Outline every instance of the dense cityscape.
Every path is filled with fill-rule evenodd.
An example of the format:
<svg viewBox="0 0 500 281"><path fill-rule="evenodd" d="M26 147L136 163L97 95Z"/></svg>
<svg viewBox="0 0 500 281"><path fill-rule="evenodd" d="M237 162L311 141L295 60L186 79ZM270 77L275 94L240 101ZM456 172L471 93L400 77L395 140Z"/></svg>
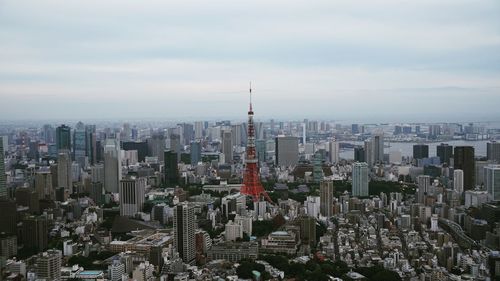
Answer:
<svg viewBox="0 0 500 281"><path fill-rule="evenodd" d="M117 126L93 124L46 124L39 127L13 124L1 126L0 206L0 242L2 280L367 280L498 280L500 273L500 144L500 128L493 123L379 124L343 124L339 122L315 120L285 121L277 120L255 121L251 102L247 122L233 122L229 120L185 122L156 126L128 123ZM396 149L394 143L411 147L411 152Z"/></svg>

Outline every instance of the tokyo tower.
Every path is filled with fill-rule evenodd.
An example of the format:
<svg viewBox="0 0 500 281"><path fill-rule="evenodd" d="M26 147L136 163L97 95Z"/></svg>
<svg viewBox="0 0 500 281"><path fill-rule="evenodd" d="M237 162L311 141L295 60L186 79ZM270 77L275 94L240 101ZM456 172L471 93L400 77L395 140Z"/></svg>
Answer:
<svg viewBox="0 0 500 281"><path fill-rule="evenodd" d="M240 193L245 195L252 196L254 202L259 201L262 195L268 202L272 203L272 201L267 193L264 189L260 181L259 173L257 165L258 161L256 156L255 137L255 129L254 125L253 118L254 113L252 107L252 101L251 97L252 94L251 83L249 91L250 95L250 99L248 115L247 137L248 137L247 143L245 164L246 164L242 187Z"/></svg>

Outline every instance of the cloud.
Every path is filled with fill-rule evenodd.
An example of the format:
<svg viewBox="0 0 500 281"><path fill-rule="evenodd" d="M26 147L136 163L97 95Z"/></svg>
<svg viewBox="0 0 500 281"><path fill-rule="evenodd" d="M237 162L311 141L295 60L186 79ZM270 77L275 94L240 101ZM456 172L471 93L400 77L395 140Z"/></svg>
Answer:
<svg viewBox="0 0 500 281"><path fill-rule="evenodd" d="M246 88L249 80L253 80L256 87L256 101L262 103L262 113L268 116L279 115L273 108L278 104L284 109L279 116L318 115L319 107L323 116L355 116L351 112L360 107L350 99L360 95L373 108L372 113L384 114L384 109L401 107L406 102L396 94L421 96L425 89L433 89L428 102L444 103L457 94L459 98L456 103L463 104L468 96L444 89L465 89L469 92L499 100L482 91L496 93L500 83L500 30L500 4L496 1L445 0L441 1L397 1L393 0L359 1L212 1L206 4L195 1L30 1L0 1L0 98L10 103L31 108L24 111L9 109L0 113L1 118L36 118L49 115L54 118L63 118L69 114L84 118L95 117L96 111L83 110L87 107L101 108L102 115L121 116L133 111L137 116L179 116L185 113L184 105L194 112L189 114L209 117L222 116L238 116L246 106ZM39 105L50 106L65 101L61 110L48 113ZM342 103L352 107L331 112L325 104ZM443 109L427 105L440 114L454 114L453 108ZM470 114L482 114L485 110L477 107ZM412 107L407 109L415 114L423 110ZM165 110L153 103L163 102ZM368 115L368 106L360 114Z"/></svg>

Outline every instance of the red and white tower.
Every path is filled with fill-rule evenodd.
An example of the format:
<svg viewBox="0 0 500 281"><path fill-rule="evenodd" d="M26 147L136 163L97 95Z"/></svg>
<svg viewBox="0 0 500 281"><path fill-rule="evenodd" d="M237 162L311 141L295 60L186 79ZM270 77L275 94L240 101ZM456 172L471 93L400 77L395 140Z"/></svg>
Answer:
<svg viewBox="0 0 500 281"><path fill-rule="evenodd" d="M264 189L260 181L258 166L257 167L258 160L256 155L255 138L255 129L254 125L253 118L254 113L252 107L252 90L250 84L250 101L248 115L248 129L247 136L248 138L247 143L245 164L246 164L244 177L243 180L243 185L239 193L252 196L254 202L259 201L262 196L268 201L272 203L272 201L267 193Z"/></svg>

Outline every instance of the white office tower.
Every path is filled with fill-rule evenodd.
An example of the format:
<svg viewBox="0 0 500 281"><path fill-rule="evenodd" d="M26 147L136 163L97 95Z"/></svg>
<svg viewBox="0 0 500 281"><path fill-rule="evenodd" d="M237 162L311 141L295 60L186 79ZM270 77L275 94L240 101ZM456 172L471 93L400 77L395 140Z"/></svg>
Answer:
<svg viewBox="0 0 500 281"><path fill-rule="evenodd" d="M469 190L465 191L465 206L466 208L473 207L479 207L483 204L488 202L488 200L489 196L487 191L479 190Z"/></svg>
<svg viewBox="0 0 500 281"><path fill-rule="evenodd" d="M302 143L305 144L306 144L306 124L304 123L302 123Z"/></svg>
<svg viewBox="0 0 500 281"><path fill-rule="evenodd" d="M112 281L121 281L122 279L123 274L125 274L125 264L120 262L120 260L116 259L115 261L114 259L112 264L108 266L108 270L109 280Z"/></svg>
<svg viewBox="0 0 500 281"><path fill-rule="evenodd" d="M194 206L186 202L184 202L179 204L174 207L174 220L173 224L174 232L174 246L177 251L184 262L189 264L193 262L195 258L196 249L195 244L195 213Z"/></svg>
<svg viewBox="0 0 500 281"><path fill-rule="evenodd" d="M417 176L418 196L418 203L424 203L426 194L428 193L431 185L430 178L430 176L426 175L419 175L421 176Z"/></svg>
<svg viewBox="0 0 500 281"><path fill-rule="evenodd" d="M243 236L243 226L238 223L234 222L231 220L229 220L227 224L225 226L225 235L226 241L236 241L237 238L242 238Z"/></svg>
<svg viewBox="0 0 500 281"><path fill-rule="evenodd" d="M438 216L437 214L433 214L431 217L431 231L436 232L439 230L438 225Z"/></svg>
<svg viewBox="0 0 500 281"><path fill-rule="evenodd" d="M136 281L150 281L154 280L154 275L153 277L154 269L155 269L154 265L149 263L149 261L144 261L146 262L141 262L134 270L132 276L133 274L133 280Z"/></svg>
<svg viewBox="0 0 500 281"><path fill-rule="evenodd" d="M321 181L320 184L320 214L324 217L329 218L334 215L333 214L333 207L334 189L333 182L331 181Z"/></svg>
<svg viewBox="0 0 500 281"><path fill-rule="evenodd" d="M307 196L306 201L304 201L304 205L306 209L307 213L307 215L313 217L317 218L319 214L320 210L320 197L318 196Z"/></svg>
<svg viewBox="0 0 500 281"><path fill-rule="evenodd" d="M142 211L144 205L145 197L146 182L146 178L132 178L128 179L120 180L119 198L120 196L120 215L123 216L133 217L137 213Z"/></svg>
<svg viewBox="0 0 500 281"><path fill-rule="evenodd" d="M72 163L70 153L70 151L65 149L61 149L58 154L57 174L58 180L58 187L64 187L65 193L72 193Z"/></svg>
<svg viewBox="0 0 500 281"><path fill-rule="evenodd" d="M336 140L332 140L334 141L329 142L329 147L330 163L335 164L333 163L338 163L339 159L339 144Z"/></svg>
<svg viewBox="0 0 500 281"><path fill-rule="evenodd" d="M353 165L352 180L352 195L355 196L368 196L369 194L368 185L369 181L368 174L368 167L367 163L363 162L359 163L354 163Z"/></svg>
<svg viewBox="0 0 500 281"><path fill-rule="evenodd" d="M233 161L233 145L232 132L229 130L224 130L222 134L222 152L224 155L224 162L228 164L232 163Z"/></svg>
<svg viewBox="0 0 500 281"><path fill-rule="evenodd" d="M235 223L237 223L241 225L242 227L242 231L248 235L251 236L252 234L252 229L253 231L252 224L253 220L251 216L245 215L246 216L241 216L237 214L235 218Z"/></svg>
<svg viewBox="0 0 500 281"><path fill-rule="evenodd" d="M104 187L107 192L116 193L119 191L119 183L122 177L121 169L120 148L118 141L115 139L106 139L104 146Z"/></svg>
<svg viewBox="0 0 500 281"><path fill-rule="evenodd" d="M457 169L458 170L454 170L454 182L453 180L454 187L454 191L460 194L462 194L464 190L464 177L463 170Z"/></svg>
<svg viewBox="0 0 500 281"><path fill-rule="evenodd" d="M254 208L255 214L257 218L264 218L267 212L267 202L265 201L256 201L258 202L254 202Z"/></svg>
<svg viewBox="0 0 500 281"><path fill-rule="evenodd" d="M204 124L203 121L196 121L194 124L194 128L195 140L198 140L203 139Z"/></svg>
<svg viewBox="0 0 500 281"><path fill-rule="evenodd" d="M490 200L495 201L500 201L500 165L494 165L492 164L485 167L485 184Z"/></svg>
<svg viewBox="0 0 500 281"><path fill-rule="evenodd" d="M61 264L62 254L60 250L48 250L48 251L38 254L36 261L36 271L38 280L52 280L57 281L61 280Z"/></svg>

